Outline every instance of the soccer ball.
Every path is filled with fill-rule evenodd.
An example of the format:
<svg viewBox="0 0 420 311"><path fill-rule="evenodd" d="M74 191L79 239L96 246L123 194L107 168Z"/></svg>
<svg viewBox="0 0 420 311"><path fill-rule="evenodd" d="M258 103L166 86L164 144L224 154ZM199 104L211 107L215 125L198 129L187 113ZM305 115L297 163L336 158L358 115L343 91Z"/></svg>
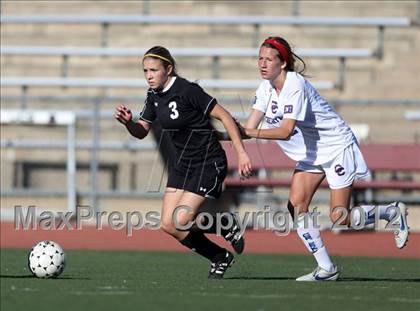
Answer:
<svg viewBox="0 0 420 311"><path fill-rule="evenodd" d="M33 275L39 278L54 278L58 276L63 272L65 265L65 254L63 250L58 243L51 241L41 241L34 246L31 250L28 256L28 264L29 268Z"/></svg>

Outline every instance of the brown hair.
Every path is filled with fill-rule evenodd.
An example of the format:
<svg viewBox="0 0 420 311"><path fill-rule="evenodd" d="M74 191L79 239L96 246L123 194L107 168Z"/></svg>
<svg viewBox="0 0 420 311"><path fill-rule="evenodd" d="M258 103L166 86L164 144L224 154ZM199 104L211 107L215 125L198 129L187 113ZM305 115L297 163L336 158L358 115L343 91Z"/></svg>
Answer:
<svg viewBox="0 0 420 311"><path fill-rule="evenodd" d="M176 63L174 59L170 53L165 47L159 46L154 46L145 53L143 57L143 61L146 57L150 57L161 60L166 70L169 66L172 66L172 71L170 75L173 76L177 76Z"/></svg>
<svg viewBox="0 0 420 311"><path fill-rule="evenodd" d="M303 74L306 68L306 65L302 58L301 58L293 52L288 42L284 39L280 37L268 37L262 44L261 46L269 47L278 51L278 55L279 59L287 63L286 68L287 71L296 71L295 66L296 58L302 63L303 67L301 70L297 71L299 74ZM288 55L283 55L285 51Z"/></svg>

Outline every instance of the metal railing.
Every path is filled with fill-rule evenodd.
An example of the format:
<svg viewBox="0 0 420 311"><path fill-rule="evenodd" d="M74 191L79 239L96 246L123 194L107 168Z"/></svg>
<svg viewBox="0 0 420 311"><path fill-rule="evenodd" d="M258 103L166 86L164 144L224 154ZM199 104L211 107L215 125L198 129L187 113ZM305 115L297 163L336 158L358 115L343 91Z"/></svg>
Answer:
<svg viewBox="0 0 420 311"><path fill-rule="evenodd" d="M53 87L94 88L148 88L147 82L143 79L116 79L92 77L88 78L67 78L29 77L2 77L0 83L1 87L21 87L21 108L23 109L27 108L27 96L28 88L33 87ZM234 80L212 79L203 79L196 82L198 82L203 88L224 89L250 89L255 90L261 82L261 80ZM312 84L318 89L333 89L335 86L334 82L326 81L317 81Z"/></svg>
<svg viewBox="0 0 420 311"><path fill-rule="evenodd" d="M76 118L74 113L70 111L40 111L18 110L2 110L0 116L0 123L5 124L17 123L18 124L25 124L35 126L44 125L65 126L67 129L67 139L62 141L64 144L62 147L67 150L67 159L66 164L67 178L67 182L66 186L67 190L67 210L70 212L74 212L76 208L76 125ZM46 143L44 147L42 145L38 145L36 140L22 145L22 141L18 140L8 143L4 140L1 140L1 146L6 148L10 147L17 148L16 143L26 147L31 146L38 148L49 148Z"/></svg>
<svg viewBox="0 0 420 311"><path fill-rule="evenodd" d="M148 88L147 82L143 79L119 79L94 77L84 78L67 78L33 77L2 77L0 85L3 86L38 87L64 87L87 88ZM203 88L230 89L256 89L263 80L251 80L229 79L201 79L197 81ZM330 89L334 88L334 83L329 81L318 81L313 83L314 86L319 89Z"/></svg>
<svg viewBox="0 0 420 311"><path fill-rule="evenodd" d="M61 57L61 77L68 77L69 63L69 58L74 56L91 57L140 57L148 50L145 48L123 47L80 47L68 46L64 47L56 46L2 46L0 50L2 55L25 56L56 56ZM254 58L258 56L258 48L222 48L216 47L214 48L170 48L171 54L175 57L208 57L212 58L212 79L220 79L220 59L228 57L243 57ZM337 88L342 89L344 85L346 65L347 58L369 58L375 56L375 52L368 49L342 48L303 48L294 50L300 57L323 58L334 58L339 60L337 80L335 84Z"/></svg>
<svg viewBox="0 0 420 311"><path fill-rule="evenodd" d="M279 25L302 26L312 26L361 27L373 27L377 28L377 36L378 40L375 52L378 57L382 57L384 44L384 31L386 27L409 27L415 24L409 18L399 17L354 17L308 16L203 16L181 15L1 15L1 24L96 24L101 25L101 46L108 46L109 38L109 27L116 24L141 25L163 24L182 25L188 24L193 25L252 25L254 29L252 40L253 47L257 47L260 42L260 31L261 25Z"/></svg>

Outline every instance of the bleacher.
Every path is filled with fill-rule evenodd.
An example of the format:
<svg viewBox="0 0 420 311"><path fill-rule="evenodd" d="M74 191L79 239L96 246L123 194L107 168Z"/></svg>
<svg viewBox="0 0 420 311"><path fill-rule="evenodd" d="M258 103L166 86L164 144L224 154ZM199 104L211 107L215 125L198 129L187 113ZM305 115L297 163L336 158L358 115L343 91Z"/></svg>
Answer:
<svg viewBox="0 0 420 311"><path fill-rule="evenodd" d="M3 46L1 49L1 55L24 56L59 56L62 60L60 65L61 77L68 77L70 57L138 57L146 52L147 48L107 47L80 47L28 46ZM316 83L317 88L330 89L336 87L340 89L344 87L346 61L350 58L367 58L382 54L368 49L327 49L297 49L296 52L300 57L323 58L336 58L339 62L336 82L325 81ZM211 58L212 78L217 79L220 77L220 62L222 57L244 58L244 61L254 58L258 53L258 48L169 48L172 54L175 58L182 57L207 57ZM255 88L255 82L246 80L240 83L241 88ZM218 84L228 87L234 85L228 81L223 81ZM21 82L22 88L32 86L33 84ZM10 85L9 80L2 82ZM216 87L220 88L216 83L212 83ZM127 85L130 85L130 81L127 81ZM146 87L143 83L140 87ZM140 86L137 83L136 87ZM15 79L20 80L20 78Z"/></svg>
<svg viewBox="0 0 420 311"><path fill-rule="evenodd" d="M248 8L227 3L182 3L179 16L169 11L167 6L126 3L126 9L105 3L86 2L83 13L69 3L49 4L48 9L34 3L23 6L17 2L1 3L1 89L2 109L47 110L53 111L66 110L75 112L75 154L78 165L76 188L79 203L94 202L100 198L101 208L107 208L123 197L127 208L136 204L135 199L156 197L156 192L148 192L144 176L149 176L151 166L158 171L163 171L151 138L141 143L134 141L112 117L115 97L129 102L132 109L139 112L146 87L140 68L140 56L153 45L161 44L170 48L178 63L181 75L202 85L234 114L246 114L259 78L256 68L257 45L268 35L283 35L296 47L296 53L306 60L310 79L327 99L338 104L335 109L350 123L359 123L367 144L418 144L420 132L414 113L420 104L420 94L415 76L420 71L418 29L413 3L393 3L365 11L376 16L360 15L360 7L367 8L368 4L346 4L347 8L315 6L308 2L298 4L300 9L287 3L271 3L270 8L250 2ZM49 125L22 125L2 121L1 130L2 202L7 204L29 193L44 200L55 193L65 199L67 148L67 130ZM418 183L418 175L402 170L403 177ZM50 187L61 182L61 191ZM89 176L100 177L96 185Z"/></svg>
<svg viewBox="0 0 420 311"><path fill-rule="evenodd" d="M420 145L398 144L367 144L361 146L361 150L364 156L366 162L372 174L372 180L366 181L357 181L354 185L355 190L353 195L356 202L365 202L368 195L373 202L386 202L403 200L418 203L420 191L420 157L414 156L420 154ZM280 171L285 171L290 175L293 171L295 167L295 162L291 160L281 152L280 147L274 142L250 142L245 145L248 153L253 160L253 167L256 172L255 176L245 180L232 176L226 180L227 187L249 187L255 190L259 187L267 187L271 188L280 187L290 187L291 183L290 177L282 178L275 177ZM234 172L238 168L237 161L232 148L228 143L224 145L228 158L230 170ZM385 190L390 190L400 193L396 195L386 196L379 194ZM321 187L327 188L329 186L324 179ZM409 175L400 176L408 171Z"/></svg>

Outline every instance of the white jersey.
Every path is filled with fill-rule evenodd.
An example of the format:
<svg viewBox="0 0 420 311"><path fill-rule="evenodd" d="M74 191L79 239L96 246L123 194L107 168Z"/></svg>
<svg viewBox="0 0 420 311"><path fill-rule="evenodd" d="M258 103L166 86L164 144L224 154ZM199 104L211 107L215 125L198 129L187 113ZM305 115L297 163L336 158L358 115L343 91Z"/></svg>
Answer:
<svg viewBox="0 0 420 311"><path fill-rule="evenodd" d="M296 161L302 161L309 164L318 165L325 163L332 159L352 143L357 141L353 133L349 127L345 122L329 104L322 98L311 84L299 74L295 72L287 72L285 83L279 95L268 80L264 80L260 85L256 92L256 97L252 108L265 113L263 124L264 128L276 128L281 127L283 118L285 118L297 120L294 132L289 140L276 140L287 156Z"/></svg>

